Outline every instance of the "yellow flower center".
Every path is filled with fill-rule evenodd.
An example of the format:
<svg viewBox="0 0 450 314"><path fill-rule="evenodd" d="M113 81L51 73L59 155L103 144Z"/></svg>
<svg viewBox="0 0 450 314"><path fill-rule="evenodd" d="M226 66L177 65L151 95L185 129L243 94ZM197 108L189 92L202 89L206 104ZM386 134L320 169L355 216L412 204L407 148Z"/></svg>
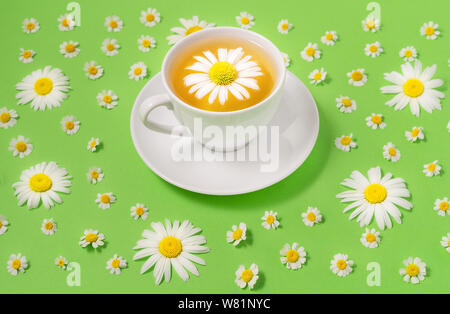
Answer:
<svg viewBox="0 0 450 314"><path fill-rule="evenodd" d="M35 24L31 22L29 22L28 24L27 22L26 28L29 30L33 30L35 28Z"/></svg>
<svg viewBox="0 0 450 314"><path fill-rule="evenodd" d="M22 141L19 141L16 145L16 150L20 152L25 152L27 148L27 144Z"/></svg>
<svg viewBox="0 0 450 314"><path fill-rule="evenodd" d="M140 75L142 72L142 68L138 68L140 67L136 68L135 68L133 72L135 76L136 75Z"/></svg>
<svg viewBox="0 0 450 314"><path fill-rule="evenodd" d="M248 25L250 22L249 18L247 17L242 17L241 19L241 23L244 25Z"/></svg>
<svg viewBox="0 0 450 314"><path fill-rule="evenodd" d="M366 27L369 29L373 29L375 26L375 22L372 20L368 20L366 23Z"/></svg>
<svg viewBox="0 0 450 314"><path fill-rule="evenodd" d="M273 224L275 220L274 216L270 215L266 218L266 221L269 225Z"/></svg>
<svg viewBox="0 0 450 314"><path fill-rule="evenodd" d="M313 78L315 81L319 81L320 80L322 76L321 72L316 72L318 73L314 74Z"/></svg>
<svg viewBox="0 0 450 314"><path fill-rule="evenodd" d="M203 29L201 26L195 25L197 26L193 26L187 29L185 33L185 36L187 36L195 32L199 31Z"/></svg>
<svg viewBox="0 0 450 314"><path fill-rule="evenodd" d="M327 41L329 41L333 40L333 34L331 33L327 33L325 37Z"/></svg>
<svg viewBox="0 0 450 314"><path fill-rule="evenodd" d="M85 236L85 240L90 243L96 242L98 239L98 235L94 233L90 233Z"/></svg>
<svg viewBox="0 0 450 314"><path fill-rule="evenodd" d="M103 101L106 103L111 103L112 101L112 97L108 95L106 95L103 97Z"/></svg>
<svg viewBox="0 0 450 314"><path fill-rule="evenodd" d="M350 99L349 98L346 98L342 99L342 102L345 107L350 107L352 104Z"/></svg>
<svg viewBox="0 0 450 314"><path fill-rule="evenodd" d="M413 137L417 137L420 131L418 128L414 128L411 133L412 138Z"/></svg>
<svg viewBox="0 0 450 314"><path fill-rule="evenodd" d="M141 207L137 207L136 209L136 213L138 216L142 216L144 213L144 209Z"/></svg>
<svg viewBox="0 0 450 314"><path fill-rule="evenodd" d="M66 52L71 53L75 51L75 45L71 43L69 44L67 44L65 48Z"/></svg>
<svg viewBox="0 0 450 314"><path fill-rule="evenodd" d="M361 72L359 71L355 71L351 74L351 78L355 81L359 81L362 80L363 76Z"/></svg>
<svg viewBox="0 0 450 314"><path fill-rule="evenodd" d="M378 48L376 45L372 45L369 47L369 51L373 53L377 52Z"/></svg>
<svg viewBox="0 0 450 314"><path fill-rule="evenodd" d="M412 78L406 81L403 86L403 90L406 95L414 98L419 96L423 94L424 89L424 85L423 84L420 80Z"/></svg>
<svg viewBox="0 0 450 314"><path fill-rule="evenodd" d="M409 276L414 277L418 275L420 271L419 267L418 266L414 264L411 264L407 266L406 271L406 272Z"/></svg>
<svg viewBox="0 0 450 314"><path fill-rule="evenodd" d="M0 221L0 228L4 227L3 226L3 224L1 220Z"/></svg>
<svg viewBox="0 0 450 314"><path fill-rule="evenodd" d="M4 112L0 114L0 120L2 123L6 123L10 121L11 117L9 113L8 112Z"/></svg>
<svg viewBox="0 0 450 314"><path fill-rule="evenodd" d="M90 174L93 179L97 179L99 177L99 173L95 170L92 170Z"/></svg>
<svg viewBox="0 0 450 314"><path fill-rule="evenodd" d="M29 185L31 189L35 192L45 192L49 190L52 186L52 181L48 175L41 173L39 173L32 176L29 181Z"/></svg>
<svg viewBox="0 0 450 314"><path fill-rule="evenodd" d="M243 233L243 231L242 230L238 228L239 229L237 229L234 231L232 236L234 240L239 240L241 237Z"/></svg>
<svg viewBox="0 0 450 314"><path fill-rule="evenodd" d="M89 145L91 147L89 148L94 148L97 144L98 143L94 140L92 141L91 141Z"/></svg>
<svg viewBox="0 0 450 314"><path fill-rule="evenodd" d="M351 142L351 138L348 136L343 136L340 141L341 144L345 146L348 146Z"/></svg>
<svg viewBox="0 0 450 314"><path fill-rule="evenodd" d="M376 241L376 236L374 234L370 233L369 232L366 236L366 240L370 243L372 243Z"/></svg>
<svg viewBox="0 0 450 314"><path fill-rule="evenodd" d="M231 63L224 61L220 61L211 66L211 67L208 74L212 82L218 85L228 85L232 83L236 78L237 74L237 72L235 68Z"/></svg>
<svg viewBox="0 0 450 314"><path fill-rule="evenodd" d="M151 45L150 41L145 39L145 40L142 41L142 46L146 48L150 47L150 43Z"/></svg>
<svg viewBox="0 0 450 314"><path fill-rule="evenodd" d="M109 51L113 51L115 48L114 44L110 43L108 43L106 47L107 50Z"/></svg>
<svg viewBox="0 0 450 314"><path fill-rule="evenodd" d="M392 147L388 149L388 151L389 155L394 156L396 156L396 152L397 153L395 148Z"/></svg>
<svg viewBox="0 0 450 314"><path fill-rule="evenodd" d="M286 254L286 257L289 262L292 263L297 262L297 261L299 257L299 255L297 251L293 249L289 250Z"/></svg>
<svg viewBox="0 0 450 314"><path fill-rule="evenodd" d="M436 166L434 163L432 163L428 165L427 170L431 172L433 172L435 170Z"/></svg>
<svg viewBox="0 0 450 314"><path fill-rule="evenodd" d="M115 20L111 20L109 24L111 28L116 28L118 25L117 21Z"/></svg>
<svg viewBox="0 0 450 314"><path fill-rule="evenodd" d="M62 267L63 266L65 265L65 261L63 259L59 259L58 262L58 266Z"/></svg>
<svg viewBox="0 0 450 314"><path fill-rule="evenodd" d="M364 192L365 198L369 203L374 204L380 203L384 201L387 196L387 191L386 189L383 185L375 183L376 184L371 184L367 186Z"/></svg>
<svg viewBox="0 0 450 314"><path fill-rule="evenodd" d="M151 13L148 13L146 16L146 20L147 22L151 22L155 20L155 16Z"/></svg>
<svg viewBox="0 0 450 314"><path fill-rule="evenodd" d="M337 268L341 270L345 270L347 266L347 262L344 260L338 260L336 264Z"/></svg>
<svg viewBox="0 0 450 314"><path fill-rule="evenodd" d="M96 66L91 66L88 68L88 72L92 75L93 75L97 74L98 70Z"/></svg>
<svg viewBox="0 0 450 314"><path fill-rule="evenodd" d="M177 238L172 236L167 236L161 240L158 247L161 254L167 258L174 258L178 256L182 251L182 245L181 241Z"/></svg>
<svg viewBox="0 0 450 314"><path fill-rule="evenodd" d="M64 18L61 22L61 23L64 27L68 27L69 26L69 22L68 19Z"/></svg>
<svg viewBox="0 0 450 314"><path fill-rule="evenodd" d="M440 206L440 210L445 211L447 211L449 208L449 203L444 201L445 202L441 202L439 208Z"/></svg>
<svg viewBox="0 0 450 314"><path fill-rule="evenodd" d="M75 126L73 121L67 121L65 124L66 129L71 130L75 127L73 126Z"/></svg>
<svg viewBox="0 0 450 314"><path fill-rule="evenodd" d="M285 23L286 24L282 24L281 27L282 30L288 30L289 26L289 25Z"/></svg>
<svg viewBox="0 0 450 314"><path fill-rule="evenodd" d="M42 96L45 95L49 94L52 91L53 87L53 82L51 79L47 78L40 78L35 82L34 86L34 90L37 94Z"/></svg>
<svg viewBox="0 0 450 314"><path fill-rule="evenodd" d="M316 220L316 216L313 212L309 212L307 215L307 219L311 222L314 222Z"/></svg>
<svg viewBox="0 0 450 314"><path fill-rule="evenodd" d="M115 259L111 262L111 266L114 268L119 268L120 264L120 260L119 259Z"/></svg>
<svg viewBox="0 0 450 314"><path fill-rule="evenodd" d="M28 50L23 52L23 57L26 59L30 58L32 54L31 51Z"/></svg>
<svg viewBox="0 0 450 314"><path fill-rule="evenodd" d="M310 47L306 49L306 54L309 56L314 56L315 52L315 49L311 47Z"/></svg>
<svg viewBox="0 0 450 314"><path fill-rule="evenodd" d="M242 280L247 283L253 278L253 274L252 270L248 269L247 269L243 271L241 275Z"/></svg>
<svg viewBox="0 0 450 314"><path fill-rule="evenodd" d="M413 53L412 51L408 49L409 50L405 50L404 55L406 57L410 57L414 54Z"/></svg>
<svg viewBox="0 0 450 314"><path fill-rule="evenodd" d="M105 194L100 197L100 201L105 204L111 203L110 202L110 197L106 194Z"/></svg>
<svg viewBox="0 0 450 314"><path fill-rule="evenodd" d="M375 124L380 124L382 121L382 117L377 115L375 115L371 117L371 121Z"/></svg>
<svg viewBox="0 0 450 314"><path fill-rule="evenodd" d="M14 260L13 260L11 265L13 269L17 270L18 269L21 267L21 261L17 259L16 259Z"/></svg>
<svg viewBox="0 0 450 314"><path fill-rule="evenodd" d="M47 222L45 225L45 229L50 231L51 230L53 229L53 223L51 222Z"/></svg>
<svg viewBox="0 0 450 314"><path fill-rule="evenodd" d="M429 36L433 35L435 31L435 29L433 27L429 26L425 29L425 34Z"/></svg>

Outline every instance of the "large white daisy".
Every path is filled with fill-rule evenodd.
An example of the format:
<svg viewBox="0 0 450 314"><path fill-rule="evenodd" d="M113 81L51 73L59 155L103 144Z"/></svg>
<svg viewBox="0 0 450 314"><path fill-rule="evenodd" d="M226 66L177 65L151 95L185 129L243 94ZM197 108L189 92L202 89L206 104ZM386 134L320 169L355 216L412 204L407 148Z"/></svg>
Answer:
<svg viewBox="0 0 450 314"><path fill-rule="evenodd" d="M190 94L194 93L199 100L209 94L208 101L211 105L218 96L221 105L227 101L229 92L236 98L240 100L251 97L246 89L247 88L258 90L259 88L255 77L263 75L260 68L256 62L252 61L250 55L246 55L241 47L234 49L218 48L217 57L210 51L203 52L204 56L193 56L198 62L186 68L190 70L200 72L188 74L184 79L185 86L192 86L189 91Z"/></svg>
<svg viewBox="0 0 450 314"><path fill-rule="evenodd" d="M144 230L142 235L144 239L138 241L135 249L142 249L134 255L133 259L136 260L150 256L141 268L141 275L154 266L153 272L156 284L160 284L164 276L166 282L169 282L171 277L171 266L185 282L190 277L186 270L199 277L199 273L193 262L198 264L205 265L205 260L191 253L208 253L210 249L202 245L206 243L205 237L201 235L196 235L202 229L194 227L187 219L180 224L177 220L172 224L167 219L165 227L161 222L152 222L151 225L154 231Z"/></svg>
<svg viewBox="0 0 450 314"><path fill-rule="evenodd" d="M415 63L414 68L410 63L406 63L401 66L402 74L394 71L390 73L384 73L385 79L395 84L396 85L385 86L380 88L383 93L394 94L398 94L386 103L389 106L395 106L395 110L401 110L409 104L412 113L418 117L420 114L420 106L430 114L434 108L441 110L440 98L446 97L443 93L434 89L443 85L443 81L440 79L432 79L432 78L436 71L436 64L430 67L426 67L423 72L421 62L417 60Z"/></svg>
<svg viewBox="0 0 450 314"><path fill-rule="evenodd" d="M59 107L61 103L67 96L66 92L70 89L68 76L67 78L59 68L51 68L51 66L47 66L43 69L40 69L33 72L16 85L16 89L20 91L16 95L19 105L27 103L31 101L31 106L34 110L38 110L52 109L52 107Z"/></svg>
<svg viewBox="0 0 450 314"><path fill-rule="evenodd" d="M12 185L15 189L15 194L19 200L18 205L20 206L27 202L27 207L30 209L38 207L41 201L47 209L54 206L54 202L61 203L62 201L57 192L64 193L69 193L71 184L69 180L71 177L64 168L59 168L55 162L43 162L23 171L20 177L20 181Z"/></svg>
<svg viewBox="0 0 450 314"><path fill-rule="evenodd" d="M353 202L344 209L344 213L352 209L356 208L349 217L350 220L358 216L357 220L362 227L369 224L374 216L379 227L384 230L385 226L392 229L392 224L389 215L398 223L401 224L401 213L395 205L402 207L408 210L413 207L411 203L403 198L410 196L410 192L406 187L403 178L396 178L392 179L392 174L388 173L382 177L380 167L368 169L368 179L362 175L359 171L353 171L350 178L345 179L341 184L354 190L338 193L337 198L342 198L341 202Z"/></svg>
<svg viewBox="0 0 450 314"><path fill-rule="evenodd" d="M171 32L177 33L167 37L168 43L170 45L176 44L179 41L185 37L195 32L202 30L206 28L210 28L215 26L215 23L209 23L205 21L199 21L198 16L193 16L192 19L188 19L188 20L181 18L179 20L183 27L177 27L171 28Z"/></svg>

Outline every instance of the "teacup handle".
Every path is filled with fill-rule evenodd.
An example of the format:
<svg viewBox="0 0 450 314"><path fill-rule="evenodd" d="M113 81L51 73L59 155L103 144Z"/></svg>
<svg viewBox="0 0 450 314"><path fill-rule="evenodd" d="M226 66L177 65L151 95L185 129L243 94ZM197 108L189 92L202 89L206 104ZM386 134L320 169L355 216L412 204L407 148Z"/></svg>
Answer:
<svg viewBox="0 0 450 314"><path fill-rule="evenodd" d="M148 119L151 112L155 109L159 107L165 107L170 110L173 111L174 108L167 94L160 94L147 98L139 107L139 115L140 119L144 125L150 129L155 131L164 133L171 134L174 126L165 125Z"/></svg>

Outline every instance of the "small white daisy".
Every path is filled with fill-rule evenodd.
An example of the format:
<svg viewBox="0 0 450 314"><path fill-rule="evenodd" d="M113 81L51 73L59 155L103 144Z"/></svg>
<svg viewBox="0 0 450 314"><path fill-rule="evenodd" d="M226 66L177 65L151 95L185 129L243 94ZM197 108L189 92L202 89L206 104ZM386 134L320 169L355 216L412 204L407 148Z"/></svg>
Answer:
<svg viewBox="0 0 450 314"><path fill-rule="evenodd" d="M375 32L379 30L380 26L380 20L369 16L370 17L368 17L362 21L362 24L363 30L367 32L368 31Z"/></svg>
<svg viewBox="0 0 450 314"><path fill-rule="evenodd" d="M311 81L309 82L312 84L317 85L322 82L326 79L327 71L326 73L322 67L320 70L316 69L310 73L308 77Z"/></svg>
<svg viewBox="0 0 450 314"><path fill-rule="evenodd" d="M349 136L344 135L335 139L335 146L339 149L345 152L348 152L353 148L357 147L357 145L352 139L352 134L348 135Z"/></svg>
<svg viewBox="0 0 450 314"><path fill-rule="evenodd" d="M152 37L148 35L141 35L137 41L138 45L138 49L144 52L149 52L151 48L155 48L156 46L156 40Z"/></svg>
<svg viewBox="0 0 450 314"><path fill-rule="evenodd" d="M170 35L166 38L168 40L168 44L171 45L175 44L185 37L191 34L204 29L213 27L216 25L213 23L209 23L205 21L200 21L198 16L193 16L192 19L187 19L180 18L179 21L183 27L175 27L170 30L176 34Z"/></svg>
<svg viewBox="0 0 450 314"><path fill-rule="evenodd" d="M9 224L9 223L4 216L0 215L0 235L4 234L8 229L7 227Z"/></svg>
<svg viewBox="0 0 450 314"><path fill-rule="evenodd" d="M420 29L420 34L427 37L426 38L426 39L431 40L435 40L438 36L440 33L441 32L437 30L439 25L431 21L430 22L423 24L423 25Z"/></svg>
<svg viewBox="0 0 450 314"><path fill-rule="evenodd" d="M291 61L288 54L283 52L281 52L281 54L283 58L285 66L288 67L290 66L290 63Z"/></svg>
<svg viewBox="0 0 450 314"><path fill-rule="evenodd" d="M425 279L426 273L426 264L419 258L418 257L414 258L413 257L409 257L408 259L403 261L403 263L406 267L407 268L402 268L399 272L405 282L410 282L414 284L416 284Z"/></svg>
<svg viewBox="0 0 450 314"><path fill-rule="evenodd" d="M304 248L300 246L299 245L298 243L294 242L291 248L290 244L286 243L280 251L281 256L283 257L280 257L281 263L286 266L287 269L293 269L293 270L301 268L304 263L305 265L306 259L306 253Z"/></svg>
<svg viewBox="0 0 450 314"><path fill-rule="evenodd" d="M376 231L373 227L372 229L366 228L366 230L362 235L361 239L360 240L363 245L368 248L376 248L378 247L381 240L379 236L380 232Z"/></svg>
<svg viewBox="0 0 450 314"><path fill-rule="evenodd" d="M86 62L83 69L86 73L86 75L89 79L94 80L95 80L101 77L102 76L104 71L102 66L96 63L98 62L94 61L89 61L91 62Z"/></svg>
<svg viewBox="0 0 450 314"><path fill-rule="evenodd" d="M317 208L312 207L308 207L308 208L306 212L301 214L303 221L306 226L312 227L322 221L322 216L320 212Z"/></svg>
<svg viewBox="0 0 450 314"><path fill-rule="evenodd" d="M106 266L107 264L106 269L110 271L111 274L115 274L117 275L121 274L121 270L127 267L127 262L123 257L119 256L116 254L114 254L114 255L111 259L107 261Z"/></svg>
<svg viewBox="0 0 450 314"><path fill-rule="evenodd" d="M337 41L338 37L336 31L326 31L324 36L321 37L321 41L326 45L330 46L334 46L336 41Z"/></svg>
<svg viewBox="0 0 450 314"><path fill-rule="evenodd" d="M282 19L278 24L277 28L280 33L282 34L286 34L292 29L293 25L286 19Z"/></svg>
<svg viewBox="0 0 450 314"><path fill-rule="evenodd" d="M128 73L130 79L133 79L137 81L142 79L147 76L147 67L143 62L139 62L134 64L130 67L130 71Z"/></svg>
<svg viewBox="0 0 450 314"><path fill-rule="evenodd" d="M54 263L60 268L65 270L66 269L68 264L68 260L64 257L62 256L60 256L56 258Z"/></svg>
<svg viewBox="0 0 450 314"><path fill-rule="evenodd" d="M117 16L108 16L110 17L106 17L104 25L107 27L108 32L119 32L123 27L123 21Z"/></svg>
<svg viewBox="0 0 450 314"><path fill-rule="evenodd" d="M352 267L354 263L353 260L348 260L348 255L338 253L340 254L336 254L331 262L330 268L332 272L340 277L344 277L348 275L352 272Z"/></svg>
<svg viewBox="0 0 450 314"><path fill-rule="evenodd" d="M117 98L118 100L118 96L111 90L104 90L98 94L97 97L98 104L102 107L104 107L107 109L111 109L115 107L118 103Z"/></svg>
<svg viewBox="0 0 450 314"><path fill-rule="evenodd" d="M26 49L20 48L20 50L19 61L20 61L26 64L26 63L30 63L34 61L35 51L34 51L30 49Z"/></svg>
<svg viewBox="0 0 450 314"><path fill-rule="evenodd" d="M243 289L244 288L248 285L249 289L253 289L259 277L258 274L258 267L256 264L252 264L249 269L246 269L244 265L240 265L237 271L235 272L236 276L235 282L239 287Z"/></svg>
<svg viewBox="0 0 450 314"><path fill-rule="evenodd" d="M97 197L95 201L98 205L99 208L105 210L110 208L111 204L115 202L116 201L116 197L111 192L107 193L102 193L104 194L97 193Z"/></svg>
<svg viewBox="0 0 450 314"><path fill-rule="evenodd" d="M65 58L72 58L78 55L80 51L80 50L78 47L78 42L69 41L69 42L64 41L59 47L60 49L60 53L64 55Z"/></svg>
<svg viewBox="0 0 450 314"><path fill-rule="evenodd" d="M29 139L21 135L16 138L12 138L9 144L9 148L8 149L13 152L14 157L18 156L21 158L28 155L32 152L33 148L33 145L29 143Z"/></svg>
<svg viewBox="0 0 450 314"><path fill-rule="evenodd" d="M276 229L279 225L280 224L278 220L277 219L277 212L269 211L265 211L265 213L263 217L260 219L264 221L260 224L266 229L269 230L272 228L272 229Z"/></svg>
<svg viewBox="0 0 450 314"><path fill-rule="evenodd" d="M131 207L130 211L130 215L136 220L137 220L140 218L145 221L148 217L149 216L148 209L142 204L137 203L136 205Z"/></svg>
<svg viewBox="0 0 450 314"><path fill-rule="evenodd" d="M2 107L1 109L0 107L0 128L7 129L14 126L17 122L18 115L16 111L12 109L8 110L6 107Z"/></svg>
<svg viewBox="0 0 450 314"><path fill-rule="evenodd" d="M438 160L436 160L431 163L427 164L424 165L424 168L423 173L428 177L436 176L440 174L441 166L437 164Z"/></svg>
<svg viewBox="0 0 450 314"><path fill-rule="evenodd" d="M74 116L66 116L64 117L63 117L60 123L63 130L66 134L71 135L76 134L78 131L80 127L80 121L76 120L76 117Z"/></svg>
<svg viewBox="0 0 450 314"><path fill-rule="evenodd" d="M22 30L26 33L28 34L37 32L40 28L40 25L36 19L32 18L26 18L22 23Z"/></svg>
<svg viewBox="0 0 450 314"><path fill-rule="evenodd" d="M97 147L100 143L100 142L99 138L94 138L93 136L89 142L88 141L87 149L92 152L95 152L97 148Z"/></svg>
<svg viewBox="0 0 450 314"><path fill-rule="evenodd" d="M236 16L236 20L239 26L244 29L250 29L255 24L254 19L254 17L250 14L246 12L240 12L240 16Z"/></svg>
<svg viewBox="0 0 450 314"><path fill-rule="evenodd" d="M57 226L53 219L44 219L41 227L41 231L46 235L53 235L56 231L57 233Z"/></svg>
<svg viewBox="0 0 450 314"><path fill-rule="evenodd" d="M313 44L309 42L302 52L300 53L302 58L307 61L310 62L311 62L315 59L319 59L321 55L321 51L318 49L318 45L315 43Z"/></svg>
<svg viewBox="0 0 450 314"><path fill-rule="evenodd" d="M400 57L406 62L411 62L416 60L417 56L417 50L412 46L408 46L406 47L401 49L399 53Z"/></svg>
<svg viewBox="0 0 450 314"><path fill-rule="evenodd" d="M94 248L97 248L103 246L105 237L103 233L99 233L97 230L87 229L84 231L84 235L80 238L79 245L84 248L90 245Z"/></svg>
<svg viewBox="0 0 450 314"><path fill-rule="evenodd" d="M350 99L348 96L341 96L338 98L336 98L337 106L338 109L339 107L340 112L346 113L350 113L355 110L356 110L357 106L355 101Z"/></svg>
<svg viewBox="0 0 450 314"><path fill-rule="evenodd" d="M378 56L383 52L383 48L381 47L379 42L378 41L376 42L371 44L367 44L364 49L366 55L371 57L374 58Z"/></svg>
<svg viewBox="0 0 450 314"><path fill-rule="evenodd" d="M449 201L447 197L445 197L441 200L442 199L436 199L435 204L434 202L435 206L433 209L437 211L438 215L443 216L443 218L446 214L450 215L450 209L449 211L450 205Z"/></svg>
<svg viewBox="0 0 450 314"><path fill-rule="evenodd" d="M146 26L148 27L152 27L156 25L156 24L160 22L160 14L156 9L152 8L149 8L146 10L141 11L140 21Z"/></svg>
<svg viewBox="0 0 450 314"><path fill-rule="evenodd" d="M386 123L383 120L383 115L381 114L376 114L372 113L372 115L368 117L366 117L366 125L373 129L374 130L378 128L383 129L386 127Z"/></svg>
<svg viewBox="0 0 450 314"><path fill-rule="evenodd" d="M411 130L412 131L405 131L405 135L408 141L412 142L416 142L419 138L419 140L423 140L424 138L423 127L418 127L414 126Z"/></svg>
<svg viewBox="0 0 450 314"><path fill-rule="evenodd" d="M88 181L93 184L95 184L102 181L104 176L104 175L101 169L97 167L91 167L88 172L87 175Z"/></svg>
<svg viewBox="0 0 450 314"><path fill-rule="evenodd" d="M112 39L108 38L102 42L101 48L104 53L108 56L113 56L119 53L118 49L120 48L120 45L118 44L116 39Z"/></svg>
<svg viewBox="0 0 450 314"><path fill-rule="evenodd" d="M397 162L400 159L401 155L400 151L395 147L395 145L390 142L383 146L383 157L387 160L389 160L393 162Z"/></svg>
<svg viewBox="0 0 450 314"><path fill-rule="evenodd" d="M10 274L14 276L15 276L20 272L24 273L25 271L28 267L28 263L26 257L21 255L21 253L11 255L7 264L7 269Z"/></svg>
<svg viewBox="0 0 450 314"><path fill-rule="evenodd" d="M68 31L73 30L75 26L75 22L72 15L70 14L62 14L58 19L58 27L60 31Z"/></svg>
<svg viewBox="0 0 450 314"><path fill-rule="evenodd" d="M226 236L227 242L229 243L233 243L234 246L237 246L241 241L246 240L246 232L247 228L246 224L241 222L239 225L239 227L235 225L232 226L232 231L227 231Z"/></svg>
<svg viewBox="0 0 450 314"><path fill-rule="evenodd" d="M450 252L450 233L448 233L447 236L443 236L442 239L442 241L440 242L443 247L447 249L446 250L449 254Z"/></svg>
<svg viewBox="0 0 450 314"><path fill-rule="evenodd" d="M351 70L353 71L347 73L347 75L349 78L349 84L355 86L363 86L368 80L367 76L364 72L366 71L363 69L359 69L355 70Z"/></svg>

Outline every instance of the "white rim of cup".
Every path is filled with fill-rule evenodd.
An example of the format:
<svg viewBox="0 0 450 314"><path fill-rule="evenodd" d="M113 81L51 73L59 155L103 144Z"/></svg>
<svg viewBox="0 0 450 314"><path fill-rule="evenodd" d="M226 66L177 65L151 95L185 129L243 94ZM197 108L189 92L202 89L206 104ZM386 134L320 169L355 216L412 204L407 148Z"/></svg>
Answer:
<svg viewBox="0 0 450 314"><path fill-rule="evenodd" d="M172 98L174 98L185 107L190 110L204 114L209 115L219 116L241 114L241 113L253 110L261 106L271 99L282 87L286 73L286 68L280 50L267 38L255 32L235 27L214 27L212 28L208 28L191 34L183 38L170 49L166 55L163 61L161 73L162 75L162 81L167 93L169 93ZM181 42L191 41L196 39L196 37L205 36L207 32L212 33L221 31L222 30L230 30L248 34L248 35L257 37L265 43L265 47L269 47L276 52L274 53L279 56L279 60L275 60L276 66L280 68L281 72L277 80L277 82L270 95L260 102L252 106L240 110L219 112L217 111L210 111L198 108L188 104L179 98L172 90L167 83L165 72L167 66L167 61L177 48Z"/></svg>

